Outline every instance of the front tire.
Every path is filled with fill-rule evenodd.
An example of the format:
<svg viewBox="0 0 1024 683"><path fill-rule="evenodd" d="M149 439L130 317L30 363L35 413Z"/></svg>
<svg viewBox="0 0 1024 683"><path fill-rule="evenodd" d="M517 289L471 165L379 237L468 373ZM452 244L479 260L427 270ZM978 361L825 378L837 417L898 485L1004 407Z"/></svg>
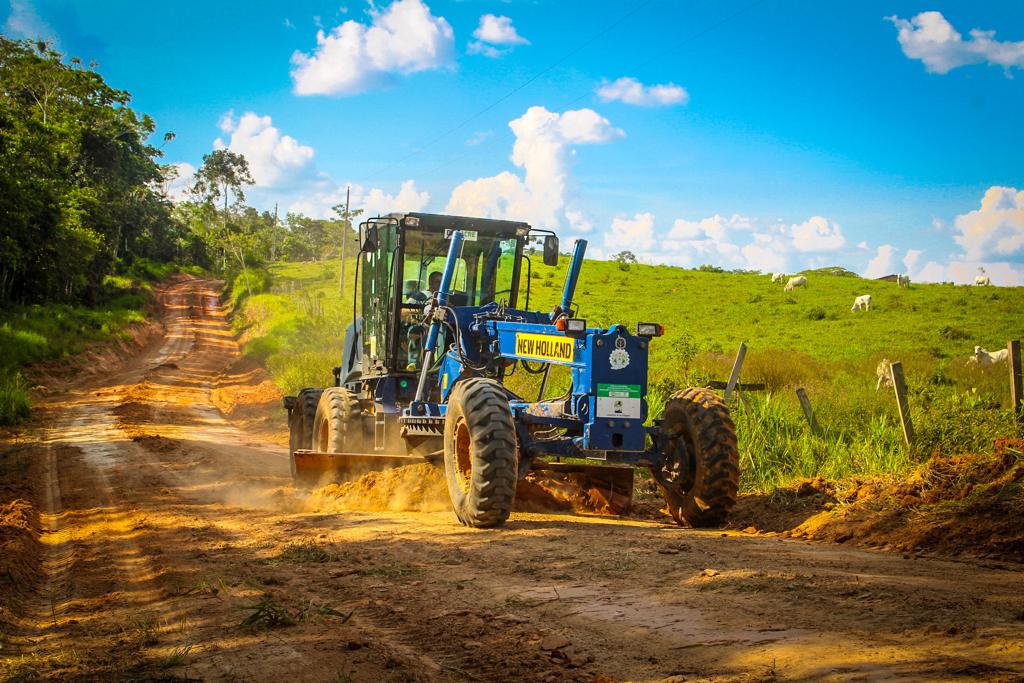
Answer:
<svg viewBox="0 0 1024 683"><path fill-rule="evenodd" d="M672 395L666 404L662 424L654 441L663 457L662 463L651 468L654 477L662 491L669 511L676 522L683 526L702 527L721 524L736 502L739 479L739 458L735 428L724 402L718 395L708 389L690 388Z"/></svg>
<svg viewBox="0 0 1024 683"><path fill-rule="evenodd" d="M294 454L295 450L308 450L312 448L313 430L317 408L322 391L315 389L302 389L298 394L296 402L289 415L289 462L291 475L294 481L297 476Z"/></svg>
<svg viewBox="0 0 1024 683"><path fill-rule="evenodd" d="M498 527L507 520L512 509L517 481L517 450L514 424L506 393L498 383L488 379L470 377L456 385L449 396L444 433L444 458L446 479L451 500L457 517L463 525L478 528Z"/></svg>
<svg viewBox="0 0 1024 683"><path fill-rule="evenodd" d="M314 451L326 453L361 452L362 442L359 420L360 411L358 401L352 393L343 387L329 387L320 397L316 412L312 437L312 447Z"/></svg>

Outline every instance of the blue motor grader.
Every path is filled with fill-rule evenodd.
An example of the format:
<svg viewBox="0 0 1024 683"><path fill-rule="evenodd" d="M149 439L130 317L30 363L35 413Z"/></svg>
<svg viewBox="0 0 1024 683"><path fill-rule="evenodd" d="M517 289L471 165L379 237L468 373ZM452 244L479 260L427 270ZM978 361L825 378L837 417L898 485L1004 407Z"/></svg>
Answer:
<svg viewBox="0 0 1024 683"><path fill-rule="evenodd" d="M622 324L591 328L573 303L587 242L577 239L567 270L560 302L547 312L530 310L530 282L534 276L533 245L543 243L543 268L559 264L558 236L522 222L419 213L394 213L361 223L353 313L331 387L305 389L283 401L289 414L291 470L298 485L351 479L369 471L427 461L443 468L454 511L461 523L477 528L503 525L512 510L518 482L537 470L579 474L595 484L617 512L629 507L635 467L646 467L666 499L667 509L679 525L702 526L720 524L735 503L739 473L735 429L723 400L708 389L690 388L670 396L661 417L648 421L648 346L665 332L657 322L639 322L633 330ZM537 374L538 396L524 397L510 390L508 380L516 372ZM572 383L566 391L547 397L551 370L559 365L568 368Z"/></svg>

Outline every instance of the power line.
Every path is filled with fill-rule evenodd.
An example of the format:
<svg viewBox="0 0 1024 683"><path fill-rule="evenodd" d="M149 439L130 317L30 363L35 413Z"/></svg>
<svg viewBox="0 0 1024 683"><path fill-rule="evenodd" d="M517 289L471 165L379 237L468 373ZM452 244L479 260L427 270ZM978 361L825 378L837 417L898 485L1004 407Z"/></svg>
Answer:
<svg viewBox="0 0 1024 683"><path fill-rule="evenodd" d="M704 36L747 12L766 0L754 0L735 12L713 23L675 43L666 49L624 70L631 73L637 72L687 44ZM482 110L465 122L473 120L528 85L572 55L578 53L581 49L595 40L596 36L566 56L533 77L528 81L506 95L492 105ZM473 151L467 151L429 167L424 173L428 174L435 170L459 160L469 155ZM565 106L570 106L592 95L593 91L589 89L587 91L567 102ZM418 150L385 168L390 168L407 160L422 150ZM428 144L432 144L448 134L455 131L464 123L459 126L436 138ZM489 146L496 143L498 139L494 138L492 142L483 144ZM626 18L627 14L613 25L616 25ZM639 9L637 6L631 13ZM609 30L605 29L602 34Z"/></svg>
<svg viewBox="0 0 1024 683"><path fill-rule="evenodd" d="M380 174L400 164L421 153L441 140L447 137L496 107L587 47L651 3L654 0L644 0L600 31L525 81L486 106L454 126L434 137L405 156L385 166L380 172Z"/></svg>

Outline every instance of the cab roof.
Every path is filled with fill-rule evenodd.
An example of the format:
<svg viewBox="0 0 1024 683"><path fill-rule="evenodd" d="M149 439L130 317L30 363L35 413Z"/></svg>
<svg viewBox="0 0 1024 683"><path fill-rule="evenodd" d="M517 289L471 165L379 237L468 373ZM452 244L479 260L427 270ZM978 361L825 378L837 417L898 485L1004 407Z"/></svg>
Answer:
<svg viewBox="0 0 1024 683"><path fill-rule="evenodd" d="M405 227L433 232L439 232L450 229L468 231L474 231L486 234L507 236L512 235L526 235L532 227L526 222L426 213L410 212L408 213L390 213L385 217L396 219Z"/></svg>

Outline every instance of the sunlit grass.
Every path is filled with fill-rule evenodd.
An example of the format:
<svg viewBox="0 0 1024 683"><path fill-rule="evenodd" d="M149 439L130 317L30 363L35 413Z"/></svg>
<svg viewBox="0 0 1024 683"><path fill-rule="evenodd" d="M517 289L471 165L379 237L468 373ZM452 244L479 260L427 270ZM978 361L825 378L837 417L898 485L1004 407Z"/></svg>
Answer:
<svg viewBox="0 0 1024 683"><path fill-rule="evenodd" d="M731 407L740 442L744 490L766 490L800 477L822 476L833 478L903 473L931 454L990 450L993 437L1016 432L1009 410L1009 386L1006 366L981 367L965 362L976 343L993 350L1004 347L1008 339L1024 337L1024 288L983 288L916 284L902 290L893 283L816 271L808 273L809 289L786 293L766 275L706 272L661 266L633 266L624 271L616 263L588 261L583 268L576 295L580 315L594 325L621 323L634 331L637 321L664 323L668 333L651 343L648 401L650 415L659 415L672 392L728 377L740 341L749 344L741 381L766 384L766 392L747 392L748 405L734 398ZM339 364L345 326L351 321L353 262L348 265L345 300L338 293L339 263L283 263L271 267L271 290L243 301L237 321L247 352L265 362L276 382L286 391L329 384L332 367ZM913 451L904 445L892 389L875 390L875 368L882 357L904 364L917 440ZM534 258L530 308L548 311L560 300L566 262L550 269ZM536 398L541 378L518 371L506 384L522 396ZM806 388L823 434L812 435L794 393L797 387ZM557 396L569 387L568 371L553 370L545 396ZM853 297L872 294L873 311L850 312Z"/></svg>

